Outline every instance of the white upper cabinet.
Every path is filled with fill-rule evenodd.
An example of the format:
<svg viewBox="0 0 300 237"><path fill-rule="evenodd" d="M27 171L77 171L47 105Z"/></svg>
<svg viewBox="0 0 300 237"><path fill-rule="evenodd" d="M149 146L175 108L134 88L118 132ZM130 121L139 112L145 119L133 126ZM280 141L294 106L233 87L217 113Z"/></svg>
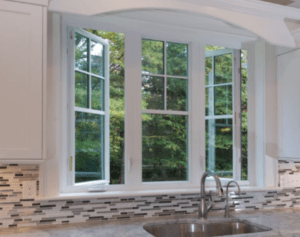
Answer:
<svg viewBox="0 0 300 237"><path fill-rule="evenodd" d="M43 159L43 66L45 62L43 63L43 29L43 20L46 13L43 7L14 2L0 1L0 111L0 159Z"/></svg>
<svg viewBox="0 0 300 237"><path fill-rule="evenodd" d="M296 50L279 56L277 57L278 83L278 157L300 158L300 50Z"/></svg>

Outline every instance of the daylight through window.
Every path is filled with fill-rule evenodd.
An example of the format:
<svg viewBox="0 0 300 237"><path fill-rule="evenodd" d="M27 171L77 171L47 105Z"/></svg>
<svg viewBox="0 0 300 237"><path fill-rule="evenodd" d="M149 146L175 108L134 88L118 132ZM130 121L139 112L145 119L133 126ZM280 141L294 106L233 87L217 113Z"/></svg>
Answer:
<svg viewBox="0 0 300 237"><path fill-rule="evenodd" d="M142 120L142 176L143 182L188 180L188 80L188 44L142 39L142 107L143 111Z"/></svg>

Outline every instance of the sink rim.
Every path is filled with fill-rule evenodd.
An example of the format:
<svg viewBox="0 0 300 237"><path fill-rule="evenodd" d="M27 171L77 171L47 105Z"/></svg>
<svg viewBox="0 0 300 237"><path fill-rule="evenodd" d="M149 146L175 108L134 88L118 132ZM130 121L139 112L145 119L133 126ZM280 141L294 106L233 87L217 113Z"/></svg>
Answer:
<svg viewBox="0 0 300 237"><path fill-rule="evenodd" d="M147 223L143 225L143 230L150 234L146 229L147 228L152 228L156 226L161 226L171 224L201 224L199 225L206 224L227 223L236 222L251 225L258 228L262 229L262 231L255 233L260 233L274 230L271 228L260 224L254 223L250 221L245 219L233 218L229 218L223 219L225 218L221 219L209 219L205 220L197 219L180 219L170 220L158 221L150 223Z"/></svg>

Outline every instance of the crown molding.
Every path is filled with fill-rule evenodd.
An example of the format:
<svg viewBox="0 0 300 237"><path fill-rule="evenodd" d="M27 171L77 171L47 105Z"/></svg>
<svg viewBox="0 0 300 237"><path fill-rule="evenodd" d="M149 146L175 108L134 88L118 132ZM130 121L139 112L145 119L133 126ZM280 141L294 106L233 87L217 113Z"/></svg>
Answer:
<svg viewBox="0 0 300 237"><path fill-rule="evenodd" d="M281 5L271 3L258 0L178 0L178 1L190 3L197 5L207 6L212 7L220 8L228 10L240 12L258 16L279 19L283 19L287 18L300 20L300 9Z"/></svg>
<svg viewBox="0 0 300 237"><path fill-rule="evenodd" d="M141 9L139 10L150 9L157 9L172 10L176 5L182 7L182 9L187 9L186 5L181 5L184 3L206 7L210 7L227 10L258 16L266 18L281 19L279 20L287 19L300 20L300 9L271 3L258 0L150 0L134 0L130 1L118 0L111 0L107 2L106 0L49 0L49 6L49 11L56 12L87 15L106 14L111 14L117 12L134 10ZM15 0L18 1L32 1L36 2L41 1L48 1L48 0ZM197 8L193 10L197 13Z"/></svg>
<svg viewBox="0 0 300 237"><path fill-rule="evenodd" d="M208 17L231 24L244 29L265 40L271 44L280 46L293 48L296 46L290 30L285 23L285 19L300 20L300 9L291 8L257 0L150 0L133 0L129 1L119 0L66 0L62 1L58 0L51 0L49 7L49 11L90 16L94 16L103 17L111 15L117 15L121 13L149 10L150 11L166 11L181 12L187 15L191 15ZM187 23L186 28L190 27ZM160 22L163 24L166 22Z"/></svg>

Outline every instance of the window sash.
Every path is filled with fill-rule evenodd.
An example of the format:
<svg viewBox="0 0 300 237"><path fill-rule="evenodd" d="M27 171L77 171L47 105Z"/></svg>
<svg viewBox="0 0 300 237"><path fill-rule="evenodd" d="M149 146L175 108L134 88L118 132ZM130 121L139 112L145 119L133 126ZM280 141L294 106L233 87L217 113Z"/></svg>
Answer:
<svg viewBox="0 0 300 237"><path fill-rule="evenodd" d="M75 151L75 112L81 112L90 114L103 115L104 117L104 141L101 141L102 145L104 142L104 151L100 151L104 153L104 180L109 181L110 177L109 156L109 73L107 73L109 69L109 42L86 31L78 28L72 27L67 27L68 49L68 73L70 89L69 90L69 119L70 123L69 130L69 145L68 150L70 159L68 159L68 167L73 168L67 173L69 173L67 182L67 186L71 187L76 186L89 186L93 184L101 183L101 179L93 181L89 181L77 183L75 183L75 166L76 162ZM97 42L104 46L103 52L104 64L104 77L91 72L91 54L88 59L89 67L88 71L86 71L75 68L75 42L74 44L75 32L87 38L89 42L89 47L87 50L91 51L91 41ZM89 84L89 93L88 97L89 103L89 108L75 107L75 72L79 72L83 74L88 76ZM98 78L105 81L103 91L105 92L104 97L104 111L92 109L91 100L91 81L92 77ZM92 174L94 172L87 172Z"/></svg>
<svg viewBox="0 0 300 237"><path fill-rule="evenodd" d="M164 55L163 56L164 74L146 73L142 71L141 78L144 76L148 76L159 77L163 78L164 82L164 86L163 90L164 94L164 109L160 110L156 109L141 109L141 115L145 114L162 115L170 115L187 116L187 132L186 130L187 138L186 152L187 158L186 169L187 175L186 180L164 181L145 181L141 180L142 185L170 183L185 183L190 182L191 178L190 155L190 150L191 146L189 140L190 142L190 131L191 127L190 107L190 81L189 79L191 70L189 64L191 58L190 47L191 45L186 43L176 42L169 40L161 40L157 39L157 41L163 42L163 51ZM188 66L187 71L187 76L176 76L167 74L167 42L171 43L175 43L186 44L188 49L188 53L187 62ZM167 95L167 88L168 84L167 83L169 78L180 79L188 80L187 93L187 110L185 111L168 110ZM143 156L141 156L141 169L143 173ZM143 39L144 40L149 40L146 38L141 38L141 43ZM140 138L142 141L142 133ZM155 41L155 39L149 39Z"/></svg>
<svg viewBox="0 0 300 237"><path fill-rule="evenodd" d="M232 114L226 115L214 115L214 101L213 104L213 115L209 115L205 116L205 121L221 119L232 119L233 137L233 175L232 180L241 180L241 154L241 115L240 117L241 111L241 100L240 89L241 91L240 64L241 50L225 49L221 50L211 51L205 51L205 58L212 58L212 68L213 78L214 80L215 72L214 64L215 62L215 57L230 54L232 54L232 82L227 83L213 84L209 85L205 85L205 88L211 88L213 89L220 86L224 86L231 85L232 87Z"/></svg>

